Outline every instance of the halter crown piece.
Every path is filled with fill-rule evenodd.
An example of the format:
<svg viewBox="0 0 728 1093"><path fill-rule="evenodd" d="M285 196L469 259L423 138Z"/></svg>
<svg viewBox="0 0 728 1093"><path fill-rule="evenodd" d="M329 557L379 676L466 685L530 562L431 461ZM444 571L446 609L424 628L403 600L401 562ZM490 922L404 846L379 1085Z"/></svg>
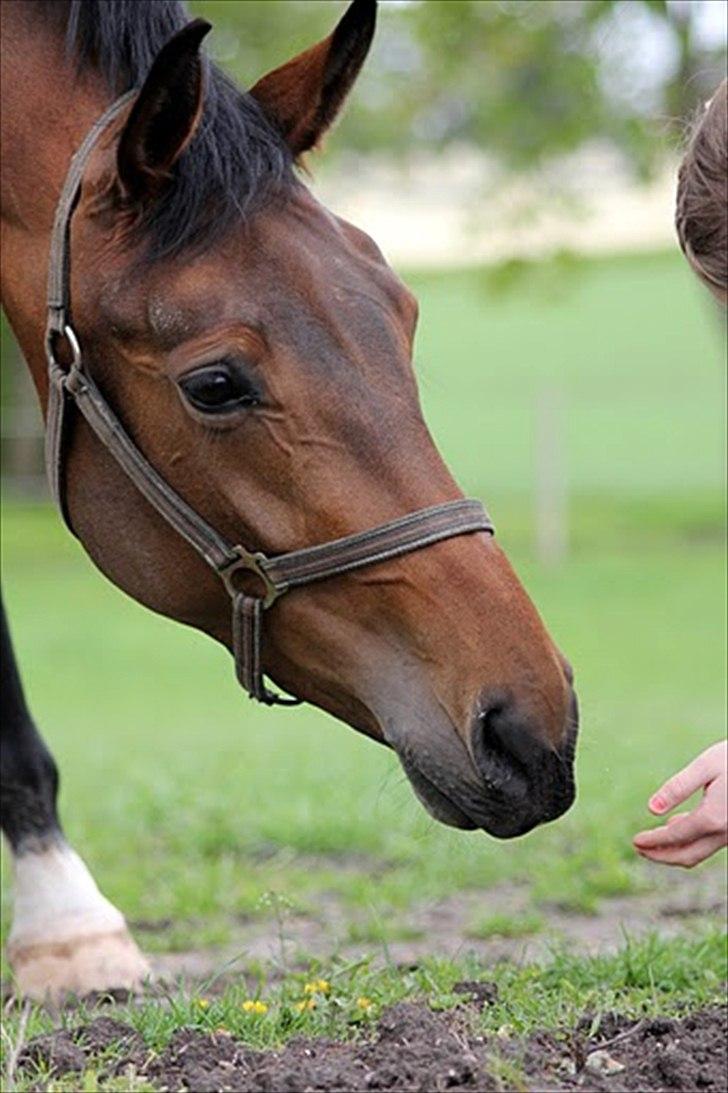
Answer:
<svg viewBox="0 0 728 1093"><path fill-rule="evenodd" d="M233 649L237 679L252 698L269 705L294 705L301 700L272 692L265 683L261 659L263 613L284 593L295 588L388 560L448 538L474 532L494 533L493 526L481 502L463 499L431 506L359 533L272 557L229 543L168 484L135 444L85 367L81 340L72 325L70 293L70 228L87 162L98 138L137 93L133 89L118 99L99 117L72 158L55 213L48 270L48 320L46 336L49 388L46 427L46 465L52 495L71 531L65 498L64 455L75 410L79 411L100 441L155 510L187 541L218 574L231 599ZM252 595L238 588L236 576L242 572L255 574L262 586L262 595ZM62 342L71 352L70 366L61 365L56 354Z"/></svg>

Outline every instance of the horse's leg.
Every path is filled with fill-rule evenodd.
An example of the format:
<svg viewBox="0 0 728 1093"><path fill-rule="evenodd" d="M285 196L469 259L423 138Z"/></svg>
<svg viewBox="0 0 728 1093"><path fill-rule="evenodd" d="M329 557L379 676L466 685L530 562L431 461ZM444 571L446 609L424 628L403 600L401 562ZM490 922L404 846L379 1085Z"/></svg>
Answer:
<svg viewBox="0 0 728 1093"><path fill-rule="evenodd" d="M2 674L2 746L0 750L0 799L2 828L13 854L16 887L13 925L8 941L8 955L20 992L35 998L53 997L68 992L82 994L94 990L138 987L148 974L148 965L127 930L122 914L101 894L84 862L64 839L56 811L58 774L55 762L39 734L28 711L13 652L4 611L0 603Z"/></svg>

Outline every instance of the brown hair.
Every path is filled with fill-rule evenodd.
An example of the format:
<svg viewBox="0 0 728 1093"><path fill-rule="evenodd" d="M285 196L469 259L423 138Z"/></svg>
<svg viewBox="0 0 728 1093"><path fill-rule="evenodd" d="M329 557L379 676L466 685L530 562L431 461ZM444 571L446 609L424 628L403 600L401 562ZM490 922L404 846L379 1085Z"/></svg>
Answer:
<svg viewBox="0 0 728 1093"><path fill-rule="evenodd" d="M681 247L692 267L709 285L723 294L728 294L728 80L724 80L709 102L695 125L679 170L676 212L676 228Z"/></svg>

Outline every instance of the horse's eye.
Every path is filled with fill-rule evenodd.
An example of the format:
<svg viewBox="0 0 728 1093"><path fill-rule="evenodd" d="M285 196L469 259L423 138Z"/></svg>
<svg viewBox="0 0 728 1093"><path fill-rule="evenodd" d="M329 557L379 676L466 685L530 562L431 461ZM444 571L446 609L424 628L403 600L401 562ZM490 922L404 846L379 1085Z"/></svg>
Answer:
<svg viewBox="0 0 728 1093"><path fill-rule="evenodd" d="M193 406L200 410L211 413L227 412L241 407L254 406L260 404L260 393L242 371L232 362L219 362L201 368L184 376L179 382L184 395Z"/></svg>

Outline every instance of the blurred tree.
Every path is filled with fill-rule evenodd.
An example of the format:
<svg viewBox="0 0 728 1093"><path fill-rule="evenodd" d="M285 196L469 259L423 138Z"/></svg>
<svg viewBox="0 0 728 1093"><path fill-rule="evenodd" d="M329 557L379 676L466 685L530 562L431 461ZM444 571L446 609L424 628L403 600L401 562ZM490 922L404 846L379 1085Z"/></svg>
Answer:
<svg viewBox="0 0 728 1093"><path fill-rule="evenodd" d="M442 147L453 142L470 142L489 151L506 167L524 171L596 138L619 148L635 176L647 178L674 130L721 79L725 69L724 52L696 32L707 3L726 11L724 0L392 0L380 4L380 31L363 79L336 137L336 146L362 150L408 151L418 146ZM210 18L217 28L211 44L219 60L245 86L331 30L344 6L336 0L192 0L191 9Z"/></svg>

